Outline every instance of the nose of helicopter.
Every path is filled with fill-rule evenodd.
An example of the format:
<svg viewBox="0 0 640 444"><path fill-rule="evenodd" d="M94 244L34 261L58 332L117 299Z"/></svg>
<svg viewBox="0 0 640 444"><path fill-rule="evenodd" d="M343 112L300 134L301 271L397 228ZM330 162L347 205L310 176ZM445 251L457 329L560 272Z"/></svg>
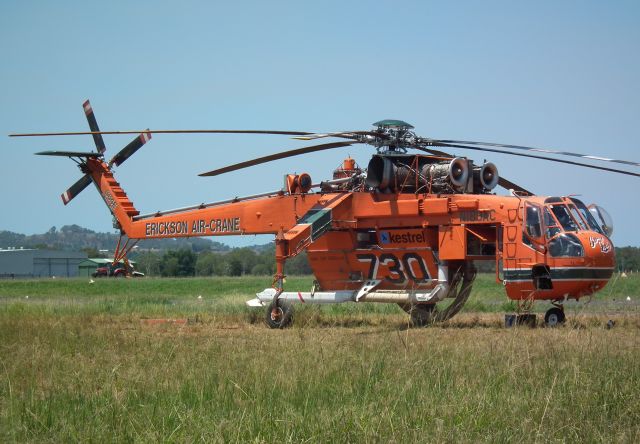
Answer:
<svg viewBox="0 0 640 444"><path fill-rule="evenodd" d="M592 231L581 232L579 237L584 249L585 265L592 267L607 268L613 268L615 265L615 253L614 248L610 240L605 235Z"/></svg>
<svg viewBox="0 0 640 444"><path fill-rule="evenodd" d="M591 294L603 288L608 282L613 274L615 263L615 254L613 246L608 237L600 233L593 231L573 232L573 235L578 238L582 246L583 251L581 265L570 266L564 272L572 277L563 284L558 281L554 283L554 288L560 293L577 299L583 296Z"/></svg>
<svg viewBox="0 0 640 444"><path fill-rule="evenodd" d="M587 286L580 291L581 294L590 294L603 288L607 283L613 274L615 263L615 253L613 245L607 236L597 232L591 231L584 231L578 235L583 246L584 252L584 267L582 284Z"/></svg>

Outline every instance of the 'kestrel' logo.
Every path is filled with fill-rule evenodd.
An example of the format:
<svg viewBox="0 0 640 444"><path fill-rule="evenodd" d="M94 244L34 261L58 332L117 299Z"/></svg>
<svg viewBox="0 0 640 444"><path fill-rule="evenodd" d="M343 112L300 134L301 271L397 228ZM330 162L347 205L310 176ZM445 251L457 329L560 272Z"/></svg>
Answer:
<svg viewBox="0 0 640 444"><path fill-rule="evenodd" d="M379 235L380 235L380 244L398 244L421 243L425 243L425 237L423 233L407 232L402 233L392 232L386 232L382 231Z"/></svg>

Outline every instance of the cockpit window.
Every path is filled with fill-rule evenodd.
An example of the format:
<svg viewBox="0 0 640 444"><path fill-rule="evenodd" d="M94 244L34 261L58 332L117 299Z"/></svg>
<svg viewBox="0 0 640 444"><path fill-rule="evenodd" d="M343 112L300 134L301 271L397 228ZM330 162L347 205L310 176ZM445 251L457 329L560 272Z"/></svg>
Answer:
<svg viewBox="0 0 640 444"><path fill-rule="evenodd" d="M546 228L546 235L547 239L551 239L553 237L557 234L561 232L561 230L558 225L558 224L551 214L548 208L544 207L544 220Z"/></svg>
<svg viewBox="0 0 640 444"><path fill-rule="evenodd" d="M562 233L549 242L549 252L552 257L584 257L584 248L576 235L566 233Z"/></svg>
<svg viewBox="0 0 640 444"><path fill-rule="evenodd" d="M573 205L569 205L570 211L574 219L578 224L581 230L588 230L588 228L585 222L580 215L578 209Z"/></svg>
<svg viewBox="0 0 640 444"><path fill-rule="evenodd" d="M565 231L578 231L578 226L571 216L568 209L565 205L555 205L551 207L554 215Z"/></svg>
<svg viewBox="0 0 640 444"><path fill-rule="evenodd" d="M576 206L581 214L587 222L589 226L592 230L597 232L600 234L605 234L601 228L596 220L592 214L582 201L576 198L571 198L572 201Z"/></svg>
<svg viewBox="0 0 640 444"><path fill-rule="evenodd" d="M526 228L527 234L533 238L538 238L542 236L542 231L540 209L539 207L531 205L527 205L526 210Z"/></svg>

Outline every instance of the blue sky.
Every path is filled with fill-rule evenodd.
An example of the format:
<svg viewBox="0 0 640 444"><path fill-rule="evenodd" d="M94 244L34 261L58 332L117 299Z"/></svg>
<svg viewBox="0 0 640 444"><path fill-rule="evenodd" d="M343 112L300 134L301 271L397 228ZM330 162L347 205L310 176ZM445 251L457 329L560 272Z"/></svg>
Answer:
<svg viewBox="0 0 640 444"><path fill-rule="evenodd" d="M58 195L81 176L73 163L65 159L34 157L33 152L48 149L93 149L92 137L10 139L4 135L14 132L86 130L81 104L90 97L101 129L185 128L268 129L318 131L368 129L373 121L393 117L411 122L421 136L523 144L639 161L638 123L640 119L640 2L537 1L401 2L218 2L66 2L4 1L0 3L0 105L0 203L0 230L35 233L73 223L99 231L111 231L111 217L96 191L90 187L65 208ZM304 143L279 136L157 136L117 171L116 176L140 211L148 212L281 188L284 173L307 171L316 180L325 179L348 153L365 166L372 150L357 146L275 162L215 178L196 177L198 173L272 152L301 147ZM640 246L636 220L640 219L640 179L522 158L457 150L455 154L494 161L502 175L541 195L579 194L586 203L597 202L611 213L615 222L614 244ZM236 246L269 241L269 237L216 238ZM111 155L129 142L130 136L104 137Z"/></svg>

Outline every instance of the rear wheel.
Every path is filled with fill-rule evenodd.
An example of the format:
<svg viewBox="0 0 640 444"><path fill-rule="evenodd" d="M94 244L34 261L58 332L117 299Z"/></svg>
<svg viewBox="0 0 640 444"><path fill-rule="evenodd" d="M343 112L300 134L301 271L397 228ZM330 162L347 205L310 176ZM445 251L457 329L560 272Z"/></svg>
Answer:
<svg viewBox="0 0 640 444"><path fill-rule="evenodd" d="M417 327L423 327L428 325L434 322L435 304L430 304L426 305L416 305L411 312L411 320L413 325Z"/></svg>
<svg viewBox="0 0 640 444"><path fill-rule="evenodd" d="M406 303L400 303L398 304L403 310L411 315L411 319L414 326L424 326L432 323L445 321L452 318L462 309L469 297L476 274L476 270L472 261L453 261L448 264L449 272L448 281L450 284L447 294L445 298L454 300L444 308L438 308L435 303L421 303L416 304Z"/></svg>
<svg viewBox="0 0 640 444"><path fill-rule="evenodd" d="M273 329L281 329L289 327L293 320L293 307L289 304L283 301L277 301L279 302L272 301L267 308L265 319L268 326Z"/></svg>
<svg viewBox="0 0 640 444"><path fill-rule="evenodd" d="M402 309L410 315L411 321L413 326L418 327L423 327L430 324L434 321L435 308L435 304L399 304Z"/></svg>

